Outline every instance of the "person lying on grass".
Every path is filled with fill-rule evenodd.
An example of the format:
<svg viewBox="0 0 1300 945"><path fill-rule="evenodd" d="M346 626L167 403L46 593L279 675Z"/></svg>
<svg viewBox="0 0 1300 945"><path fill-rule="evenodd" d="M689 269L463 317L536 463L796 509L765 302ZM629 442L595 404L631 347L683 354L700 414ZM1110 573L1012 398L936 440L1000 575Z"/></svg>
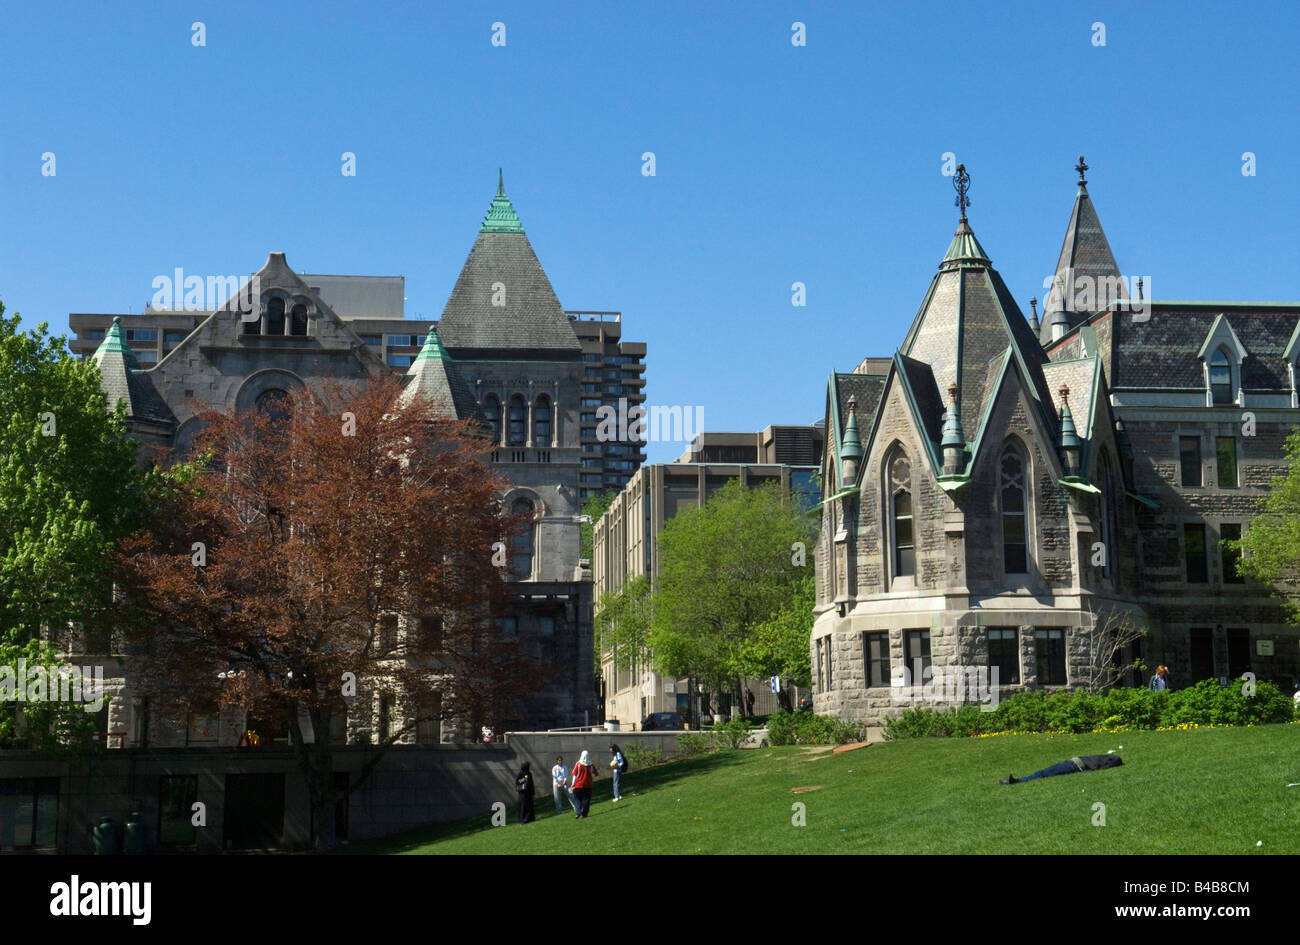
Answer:
<svg viewBox="0 0 1300 945"><path fill-rule="evenodd" d="M999 782L1004 785L1020 783L1035 779L1086 771L1092 771L1122 765L1122 759L1112 751L1106 754L1077 757L1040 770L1026 777L1017 778L1012 774Z"/></svg>

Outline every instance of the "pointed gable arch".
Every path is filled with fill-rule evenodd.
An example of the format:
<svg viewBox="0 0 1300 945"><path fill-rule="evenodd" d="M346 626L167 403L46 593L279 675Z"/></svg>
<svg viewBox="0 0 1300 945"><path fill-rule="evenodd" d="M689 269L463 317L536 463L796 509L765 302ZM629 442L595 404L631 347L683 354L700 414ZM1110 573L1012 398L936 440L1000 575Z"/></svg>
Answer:
<svg viewBox="0 0 1300 945"><path fill-rule="evenodd" d="M1216 318L1198 352L1205 374L1207 406L1240 404L1242 400L1241 364L1250 355L1224 314L1220 313Z"/></svg>

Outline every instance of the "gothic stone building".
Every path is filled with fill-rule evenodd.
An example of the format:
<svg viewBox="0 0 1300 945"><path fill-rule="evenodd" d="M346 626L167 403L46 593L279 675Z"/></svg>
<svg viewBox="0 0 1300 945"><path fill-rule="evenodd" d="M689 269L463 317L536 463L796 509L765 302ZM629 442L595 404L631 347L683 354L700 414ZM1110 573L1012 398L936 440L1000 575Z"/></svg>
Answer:
<svg viewBox="0 0 1300 945"><path fill-rule="evenodd" d="M510 484L502 499L508 509L533 513L532 530L515 541L513 592L501 628L531 645L564 671L550 689L526 694L525 715L505 721L510 729L582 725L596 710L593 674L590 571L579 560L580 395L583 351L571 317L566 315L501 185L436 326L424 322L406 341L418 353L406 358L406 390L426 393L449 418L475 417L491 428L497 447L490 458ZM89 332L95 318L110 323L95 354L110 401L125 400L133 436L167 450L185 450L196 431L201 410L242 411L285 392L330 382L361 382L394 369L366 334L366 320L342 318L318 291L290 268L283 253L273 252L251 283L260 288L250 318L242 315L237 298L214 312L135 316L73 316ZM245 723L235 718L208 719L203 732L170 730L159 721L149 732L146 705L132 692L130 668L101 658L115 675L106 725L115 746L233 743ZM370 705L349 716L346 731L331 734L350 743L377 738L402 707L385 705L376 693ZM142 366L125 333L135 330L149 339L177 319L188 319L157 364ZM435 743L455 735L452 726L421 727L409 740Z"/></svg>
<svg viewBox="0 0 1300 945"><path fill-rule="evenodd" d="M1098 662L1098 629L1128 621L1150 631L1122 656L1169 666L1174 686L1250 672L1292 691L1300 677L1300 640L1269 589L1238 576L1228 541L1241 537L1272 478L1285 473L1284 437L1299 420L1300 304L1144 300L1141 279L1122 279L1088 192L1081 158L1077 194L1041 326L1034 307L1028 322L963 216L906 336L892 358L868 358L853 373L831 375L827 393L822 533L816 557L818 600L811 642L816 710L875 723L928 695L958 702L954 677L961 672L969 702L973 675L997 668L1000 693L1082 685ZM891 679L919 687L930 674L948 679L947 692L894 692Z"/></svg>

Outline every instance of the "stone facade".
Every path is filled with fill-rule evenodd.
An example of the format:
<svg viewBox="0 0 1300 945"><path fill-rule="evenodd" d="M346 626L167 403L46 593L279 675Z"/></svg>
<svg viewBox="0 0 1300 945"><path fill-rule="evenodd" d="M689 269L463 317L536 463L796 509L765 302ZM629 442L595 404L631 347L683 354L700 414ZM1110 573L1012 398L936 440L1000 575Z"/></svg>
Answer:
<svg viewBox="0 0 1300 945"><path fill-rule="evenodd" d="M524 558L517 556L505 613L522 643L561 671L550 688L525 695L522 715L504 720L506 728L539 729L587 724L597 711L593 673L590 570L579 558L580 395L583 376L582 349L571 318L562 309L501 186L438 324L407 322L410 346L407 389L418 388L451 418L477 418L498 444L489 459L510 484L501 497L506 509L531 508L534 522ZM125 400L133 434L162 455L189 448L204 410L245 411L275 392L363 383L394 369L367 331L367 318L343 319L317 290L291 269L283 253L271 253L246 292L213 311L190 316L190 327L165 333L171 345L153 367L139 364L120 318L114 318L94 356L111 400ZM113 747L179 747L194 743L192 731L148 718L149 706L133 692L131 668L109 661L111 701L103 721ZM371 742L378 736L379 695L362 681L355 709L333 739L351 744ZM413 745L474 736L455 722L407 734L402 742ZM247 722L240 713L224 713L217 724L217 744L234 744ZM398 721L413 707L385 704L383 711ZM155 314L140 319L177 319ZM318 282L344 278L312 276Z"/></svg>
<svg viewBox="0 0 1300 945"><path fill-rule="evenodd" d="M964 218L896 357L865 359L852 374L832 374L827 399L822 534L817 550L818 604L811 642L816 710L877 724L917 701L937 707L984 700L941 684L960 674L989 686L992 666L1000 670L997 698L1024 689L1082 687L1096 671L1098 628L1126 621L1149 631L1123 654L1167 667L1176 686L1249 672L1292 690L1300 679L1300 637L1269 589L1236 577L1232 556L1223 543L1247 528L1272 478L1285 473L1284 437L1300 417L1296 385L1300 305L1154 302L1106 295L1093 311L1065 311L1054 294L1050 322L1027 324ZM1082 180L1058 270L1058 285L1084 278L1064 271L1086 258L1093 276L1116 268ZM912 690L934 676L930 690ZM1141 671L1124 681L1142 684Z"/></svg>

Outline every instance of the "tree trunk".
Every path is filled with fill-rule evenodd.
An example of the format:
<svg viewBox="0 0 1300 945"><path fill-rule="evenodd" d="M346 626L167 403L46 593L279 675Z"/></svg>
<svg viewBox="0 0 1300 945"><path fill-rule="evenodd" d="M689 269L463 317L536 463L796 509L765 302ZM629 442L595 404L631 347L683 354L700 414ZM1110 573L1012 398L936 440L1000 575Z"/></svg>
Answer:
<svg viewBox="0 0 1300 945"><path fill-rule="evenodd" d="M314 734L310 744L305 741L298 715L298 702L290 701L288 709L288 719L296 756L307 787L312 815L312 848L319 852L335 849L337 845L334 817L334 808L340 796L333 783L332 754L328 738L331 710L327 707L316 707L308 711Z"/></svg>

